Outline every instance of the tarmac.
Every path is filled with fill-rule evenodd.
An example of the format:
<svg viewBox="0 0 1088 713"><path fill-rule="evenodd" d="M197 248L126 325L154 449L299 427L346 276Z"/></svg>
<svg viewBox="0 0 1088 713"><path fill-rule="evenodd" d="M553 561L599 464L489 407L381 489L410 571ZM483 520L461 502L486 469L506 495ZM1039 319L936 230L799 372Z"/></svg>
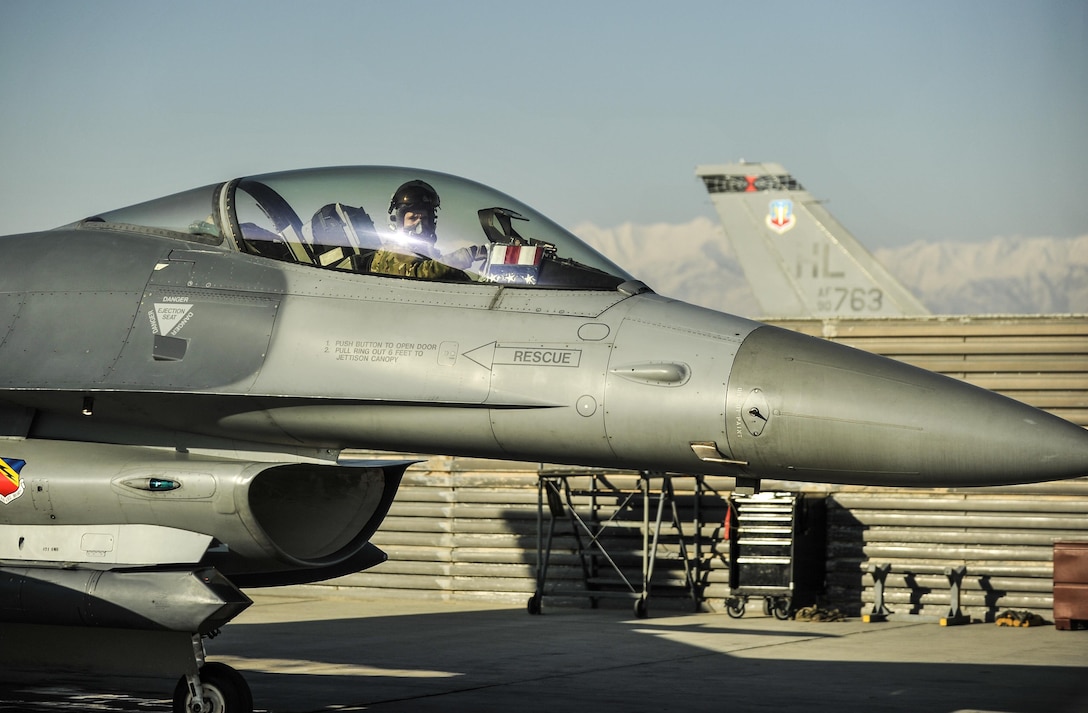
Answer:
<svg viewBox="0 0 1088 713"><path fill-rule="evenodd" d="M1088 631L1058 631L1051 625L1017 629L980 623L951 627L904 621L865 624L859 618L838 622L782 621L751 611L739 620L722 613L654 612L637 619L629 607L593 609L544 605L542 615L530 616L524 606L478 602L326 598L304 588L248 592L256 603L207 645L208 660L225 662L243 672L252 689L255 712L282 713L373 711L380 713L586 711L601 713L646 711L917 712L1085 713L1088 709ZM169 711L174 679L130 679L72 680L58 674L34 681L5 672L0 687L0 711Z"/></svg>

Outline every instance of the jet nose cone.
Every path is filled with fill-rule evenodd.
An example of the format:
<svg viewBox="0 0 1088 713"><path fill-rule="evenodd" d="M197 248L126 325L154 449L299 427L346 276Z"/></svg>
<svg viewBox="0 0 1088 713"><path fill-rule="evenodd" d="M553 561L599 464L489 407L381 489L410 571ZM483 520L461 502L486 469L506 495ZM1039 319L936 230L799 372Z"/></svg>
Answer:
<svg viewBox="0 0 1088 713"><path fill-rule="evenodd" d="M855 349L771 327L761 327L748 336L738 352L729 383L727 426L733 458L749 461L753 476L874 485L939 487L997 485L1062 479L1088 475L1088 432L1077 425L1001 395L950 378Z"/></svg>

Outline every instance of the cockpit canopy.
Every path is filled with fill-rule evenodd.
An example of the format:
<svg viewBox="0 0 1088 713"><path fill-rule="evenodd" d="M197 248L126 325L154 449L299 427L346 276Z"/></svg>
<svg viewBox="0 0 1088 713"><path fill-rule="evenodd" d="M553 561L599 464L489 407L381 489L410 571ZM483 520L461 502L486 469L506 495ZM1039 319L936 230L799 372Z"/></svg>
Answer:
<svg viewBox="0 0 1088 713"><path fill-rule="evenodd" d="M88 221L148 228L198 242L209 243L276 260L341 271L447 281L501 283L525 286L613 289L632 277L561 227L520 202L483 185L454 176L422 170L385 167L338 167L276 173L232 180L96 216Z"/></svg>

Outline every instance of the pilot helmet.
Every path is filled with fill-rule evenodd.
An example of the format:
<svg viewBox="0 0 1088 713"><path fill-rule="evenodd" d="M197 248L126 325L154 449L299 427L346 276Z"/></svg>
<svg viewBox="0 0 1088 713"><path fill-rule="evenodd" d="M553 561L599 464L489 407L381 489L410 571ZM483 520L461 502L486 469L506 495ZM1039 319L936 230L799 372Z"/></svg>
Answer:
<svg viewBox="0 0 1088 713"><path fill-rule="evenodd" d="M389 205L389 217L393 230L401 230L404 226L404 214L410 212L421 215L421 221L412 231L417 235L425 238L432 242L436 240L435 232L437 220L437 210L440 204L439 196L432 186L421 180L412 180L403 184L394 192Z"/></svg>

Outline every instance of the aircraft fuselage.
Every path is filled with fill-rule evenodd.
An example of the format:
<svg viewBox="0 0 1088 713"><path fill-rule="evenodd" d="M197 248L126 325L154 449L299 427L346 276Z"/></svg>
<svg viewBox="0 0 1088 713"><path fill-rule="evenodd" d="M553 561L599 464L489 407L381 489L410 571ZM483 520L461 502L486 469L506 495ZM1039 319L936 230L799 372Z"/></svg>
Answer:
<svg viewBox="0 0 1088 713"><path fill-rule="evenodd" d="M0 296L0 325L7 328L0 346L0 398L35 412L25 435L63 439L79 432L107 442L141 441L178 447L198 445L198 436L304 449L376 448L682 472L888 485L967 485L1074 476L1082 429L1003 397L887 359L662 297L633 281L613 290L525 288L491 283L442 283L318 269L136 232L92 228L0 240L0 259L18 267ZM1000 446L1019 440L1016 457Z"/></svg>

